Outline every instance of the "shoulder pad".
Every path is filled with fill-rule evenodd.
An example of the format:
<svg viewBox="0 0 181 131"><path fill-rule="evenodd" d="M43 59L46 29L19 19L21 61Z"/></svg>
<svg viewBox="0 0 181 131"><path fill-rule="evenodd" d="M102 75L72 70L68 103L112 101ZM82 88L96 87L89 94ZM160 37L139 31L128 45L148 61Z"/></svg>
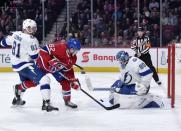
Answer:
<svg viewBox="0 0 181 131"><path fill-rule="evenodd" d="M137 58L135 57L131 60L134 62L138 61L137 60Z"/></svg>
<svg viewBox="0 0 181 131"><path fill-rule="evenodd" d="M147 66L146 65L145 63L141 63L139 66L140 69L142 69Z"/></svg>

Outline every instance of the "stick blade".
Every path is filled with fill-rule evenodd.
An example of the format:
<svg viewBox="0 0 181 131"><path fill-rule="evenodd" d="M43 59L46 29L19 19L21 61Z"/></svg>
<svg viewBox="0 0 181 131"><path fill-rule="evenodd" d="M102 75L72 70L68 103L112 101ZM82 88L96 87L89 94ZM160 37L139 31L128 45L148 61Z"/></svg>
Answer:
<svg viewBox="0 0 181 131"><path fill-rule="evenodd" d="M105 107L106 110L111 110L116 109L120 107L120 104L116 104L114 105L109 107Z"/></svg>

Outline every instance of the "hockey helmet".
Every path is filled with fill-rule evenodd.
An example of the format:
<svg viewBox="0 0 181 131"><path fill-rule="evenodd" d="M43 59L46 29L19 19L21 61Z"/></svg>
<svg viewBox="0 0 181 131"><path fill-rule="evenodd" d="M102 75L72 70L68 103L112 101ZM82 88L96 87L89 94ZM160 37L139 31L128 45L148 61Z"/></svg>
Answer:
<svg viewBox="0 0 181 131"><path fill-rule="evenodd" d="M23 31L24 29L27 33L31 34L34 34L37 30L37 25L35 21L31 19L27 19L23 21L23 26L22 24Z"/></svg>
<svg viewBox="0 0 181 131"><path fill-rule="evenodd" d="M81 48L81 45L79 41L80 40L78 40L74 38L70 38L67 43L67 47L70 49L73 48L71 49L78 50L78 52Z"/></svg>
<svg viewBox="0 0 181 131"><path fill-rule="evenodd" d="M73 55L77 54L77 52L81 49L81 45L79 41L80 40L78 40L74 38L70 38L67 42L67 48L68 48L71 55Z"/></svg>
<svg viewBox="0 0 181 131"><path fill-rule="evenodd" d="M123 51L119 51L116 55L116 59L118 60L121 65L122 68L124 69L129 59L129 54L127 52Z"/></svg>

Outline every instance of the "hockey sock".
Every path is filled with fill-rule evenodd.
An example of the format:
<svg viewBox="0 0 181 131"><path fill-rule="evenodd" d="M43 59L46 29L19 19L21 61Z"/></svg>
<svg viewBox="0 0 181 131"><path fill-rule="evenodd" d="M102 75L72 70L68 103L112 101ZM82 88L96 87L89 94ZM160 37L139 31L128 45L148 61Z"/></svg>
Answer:
<svg viewBox="0 0 181 131"><path fill-rule="evenodd" d="M29 88L36 87L36 84L33 82L29 80L25 80L27 81L23 81L21 85L17 86L19 87L17 88L23 92L27 89Z"/></svg>
<svg viewBox="0 0 181 131"><path fill-rule="evenodd" d="M46 85L41 85L40 89L41 91L42 99L45 100L51 99L50 98L50 85L48 84L44 84Z"/></svg>

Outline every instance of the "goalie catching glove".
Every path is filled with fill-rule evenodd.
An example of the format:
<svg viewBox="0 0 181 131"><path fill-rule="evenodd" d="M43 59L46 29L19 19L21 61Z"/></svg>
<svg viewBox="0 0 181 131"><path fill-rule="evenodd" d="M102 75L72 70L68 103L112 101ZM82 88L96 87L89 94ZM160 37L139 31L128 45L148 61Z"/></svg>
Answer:
<svg viewBox="0 0 181 131"><path fill-rule="evenodd" d="M71 88L75 89L76 90L80 90L80 83L78 79L79 78L73 78L69 80Z"/></svg>
<svg viewBox="0 0 181 131"><path fill-rule="evenodd" d="M48 62L49 64L50 70L53 74L54 73L58 71L67 71L68 69L61 63L56 59L53 59Z"/></svg>

